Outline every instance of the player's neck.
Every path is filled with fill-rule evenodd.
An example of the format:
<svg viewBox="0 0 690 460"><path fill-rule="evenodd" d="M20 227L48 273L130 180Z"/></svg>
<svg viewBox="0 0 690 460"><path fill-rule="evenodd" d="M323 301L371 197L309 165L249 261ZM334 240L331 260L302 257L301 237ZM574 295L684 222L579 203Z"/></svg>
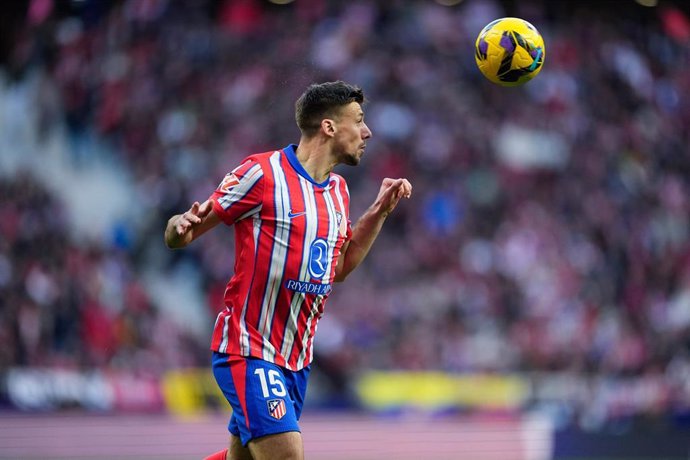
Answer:
<svg viewBox="0 0 690 460"><path fill-rule="evenodd" d="M324 182L328 178L336 163L331 156L329 146L316 136L315 138L309 139L302 138L296 150L296 157L304 169L316 183Z"/></svg>

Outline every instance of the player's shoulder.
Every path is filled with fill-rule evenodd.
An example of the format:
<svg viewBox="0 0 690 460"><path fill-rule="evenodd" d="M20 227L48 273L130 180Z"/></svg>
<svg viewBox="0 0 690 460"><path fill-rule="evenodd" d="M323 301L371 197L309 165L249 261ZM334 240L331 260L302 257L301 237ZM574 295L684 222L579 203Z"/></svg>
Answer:
<svg viewBox="0 0 690 460"><path fill-rule="evenodd" d="M241 160L240 165L252 165L261 164L268 156L268 152L264 152L262 153L253 153L245 157Z"/></svg>
<svg viewBox="0 0 690 460"><path fill-rule="evenodd" d="M268 161L270 161L270 157L277 151L273 150L269 151L257 153L253 153L243 158L233 172L236 173L245 173L250 170L256 170L260 171L264 168Z"/></svg>
<svg viewBox="0 0 690 460"><path fill-rule="evenodd" d="M254 153L244 158L240 164L242 167L249 168L253 166L257 166L262 169L266 168L269 164L272 156L276 154L277 150L265 151L267 152Z"/></svg>
<svg viewBox="0 0 690 460"><path fill-rule="evenodd" d="M257 162L263 161L267 161L274 155L279 151L277 150L269 150L271 151L267 151L258 153L254 153L248 156L247 159L250 159Z"/></svg>
<svg viewBox="0 0 690 460"><path fill-rule="evenodd" d="M332 184L337 188L347 193L349 193L347 183L345 178L341 175L334 172L331 172L330 177L331 184Z"/></svg>
<svg viewBox="0 0 690 460"><path fill-rule="evenodd" d="M330 180L333 181L334 181L340 184L346 184L346 182L345 178L341 175L335 172L331 172L330 175Z"/></svg>

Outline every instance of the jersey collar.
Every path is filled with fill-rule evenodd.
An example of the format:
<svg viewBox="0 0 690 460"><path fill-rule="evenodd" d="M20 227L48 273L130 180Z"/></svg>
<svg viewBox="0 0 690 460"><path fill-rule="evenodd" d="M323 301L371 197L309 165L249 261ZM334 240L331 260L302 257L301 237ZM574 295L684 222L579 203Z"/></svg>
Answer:
<svg viewBox="0 0 690 460"><path fill-rule="evenodd" d="M320 183L316 182L305 170L299 161L297 157L295 151L298 145L294 144L290 144L283 149L283 150L289 162L293 168L299 175L303 177L316 186L324 188L330 184L331 178L327 178L324 182Z"/></svg>

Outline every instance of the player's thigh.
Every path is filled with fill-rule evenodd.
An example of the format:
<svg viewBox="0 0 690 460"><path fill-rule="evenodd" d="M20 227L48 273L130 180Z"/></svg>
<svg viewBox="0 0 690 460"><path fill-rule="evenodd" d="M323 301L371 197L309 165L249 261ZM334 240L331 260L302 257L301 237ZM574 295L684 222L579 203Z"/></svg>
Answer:
<svg viewBox="0 0 690 460"><path fill-rule="evenodd" d="M249 449L254 460L304 460L303 443L301 433L293 431L265 436L251 440L248 445Z"/></svg>
<svg viewBox="0 0 690 460"><path fill-rule="evenodd" d="M230 439L230 443L229 450L230 454L229 458L232 460L254 460L254 459L250 452L249 448L243 446L241 439L237 436L231 435Z"/></svg>

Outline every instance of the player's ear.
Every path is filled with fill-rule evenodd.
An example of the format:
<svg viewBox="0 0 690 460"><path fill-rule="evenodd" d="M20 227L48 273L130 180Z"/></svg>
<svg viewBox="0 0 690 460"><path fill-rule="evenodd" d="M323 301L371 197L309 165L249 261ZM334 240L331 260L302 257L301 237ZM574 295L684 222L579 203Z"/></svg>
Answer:
<svg viewBox="0 0 690 460"><path fill-rule="evenodd" d="M330 137L331 137L335 134L336 130L336 128L335 123L333 119L326 119L328 118L321 120L321 128L324 133L325 134Z"/></svg>

